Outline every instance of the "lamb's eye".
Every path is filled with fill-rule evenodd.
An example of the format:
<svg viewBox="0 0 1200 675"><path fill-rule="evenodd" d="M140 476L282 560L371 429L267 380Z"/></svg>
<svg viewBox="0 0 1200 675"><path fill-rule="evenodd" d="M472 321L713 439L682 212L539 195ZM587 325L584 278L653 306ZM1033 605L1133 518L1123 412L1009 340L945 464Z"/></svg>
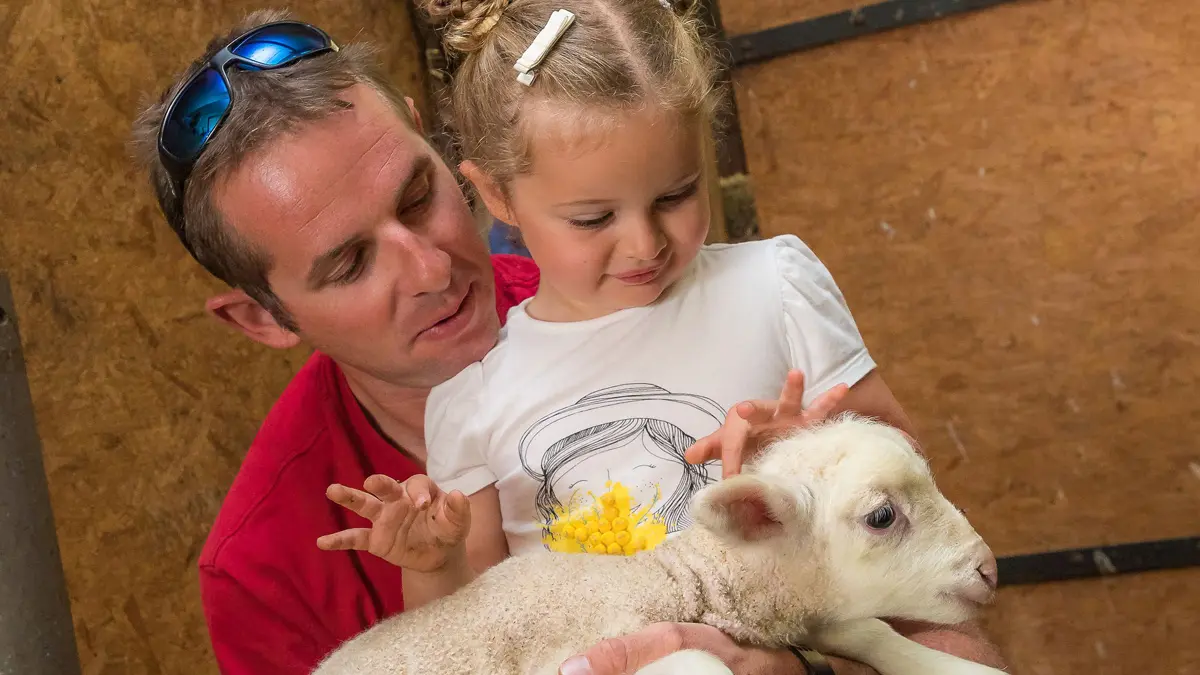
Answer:
<svg viewBox="0 0 1200 675"><path fill-rule="evenodd" d="M871 512L866 518L866 522L869 527L876 530L885 530L891 527L896 521L896 514L891 504L886 504Z"/></svg>

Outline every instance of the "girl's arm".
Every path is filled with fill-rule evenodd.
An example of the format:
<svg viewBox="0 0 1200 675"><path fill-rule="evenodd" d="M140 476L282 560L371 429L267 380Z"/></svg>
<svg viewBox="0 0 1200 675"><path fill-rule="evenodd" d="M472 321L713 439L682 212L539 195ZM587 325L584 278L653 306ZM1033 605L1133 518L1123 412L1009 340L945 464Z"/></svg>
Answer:
<svg viewBox="0 0 1200 675"><path fill-rule="evenodd" d="M877 369L873 370L849 389L831 415L851 411L867 416L874 417L899 429L915 440L916 432L911 421Z"/></svg>
<svg viewBox="0 0 1200 675"><path fill-rule="evenodd" d="M507 558L509 554L507 540L502 527L502 518L498 490L494 482L469 497L472 515L472 527L467 539L467 559L472 570L478 575Z"/></svg>

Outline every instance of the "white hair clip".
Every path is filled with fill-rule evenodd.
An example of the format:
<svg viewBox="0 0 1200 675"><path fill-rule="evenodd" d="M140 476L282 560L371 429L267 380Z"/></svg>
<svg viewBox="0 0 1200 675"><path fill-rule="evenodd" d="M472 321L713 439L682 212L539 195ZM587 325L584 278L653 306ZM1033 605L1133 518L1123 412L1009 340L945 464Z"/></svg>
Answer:
<svg viewBox="0 0 1200 675"><path fill-rule="evenodd" d="M673 10L673 6L670 0L658 0L660 5L665 9L669 10Z"/></svg>
<svg viewBox="0 0 1200 675"><path fill-rule="evenodd" d="M514 69L519 73L517 77L518 81L530 87L537 75L533 71L544 59L575 19L575 14L562 8L553 12L545 27L541 30L532 43L514 65Z"/></svg>

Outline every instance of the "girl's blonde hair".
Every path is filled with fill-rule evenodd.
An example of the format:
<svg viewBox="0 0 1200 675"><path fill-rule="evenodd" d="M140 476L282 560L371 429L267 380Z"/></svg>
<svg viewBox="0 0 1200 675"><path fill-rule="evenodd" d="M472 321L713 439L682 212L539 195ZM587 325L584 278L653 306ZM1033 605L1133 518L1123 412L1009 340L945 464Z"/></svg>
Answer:
<svg viewBox="0 0 1200 675"><path fill-rule="evenodd" d="M648 105L703 124L716 119L722 96L716 81L717 60L694 2L686 0L663 5L659 0L420 0L433 21L444 23L442 34L449 56L461 58L449 92L449 120L461 160L470 160L501 185L530 168L529 133L521 113L525 103L544 103L578 120L598 121ZM558 8L576 14L572 24L535 71L536 78L530 87L518 82L514 65Z"/></svg>

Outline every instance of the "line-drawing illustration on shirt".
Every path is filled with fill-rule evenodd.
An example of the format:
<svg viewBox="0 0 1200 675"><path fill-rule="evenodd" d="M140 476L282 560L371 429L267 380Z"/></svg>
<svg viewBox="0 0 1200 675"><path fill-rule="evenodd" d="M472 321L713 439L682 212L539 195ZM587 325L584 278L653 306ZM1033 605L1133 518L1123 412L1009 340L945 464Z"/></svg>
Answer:
<svg viewBox="0 0 1200 675"><path fill-rule="evenodd" d="M610 513L592 528L604 536L618 518L609 489L616 483L627 504L618 526L632 530L635 523L626 523L630 510L649 517L666 535L683 529L692 522L688 510L692 496L704 486L715 481L712 461L696 466L685 461L685 452L698 439L719 430L727 412L715 401L699 395L675 393L655 384L627 383L589 393L570 406L555 411L535 422L521 437L518 456L526 473L540 484L534 502L544 537L560 536L563 525L555 523L580 513L579 500L590 495L597 504L597 514ZM583 549L592 551L582 534L578 537ZM610 493L600 506L601 493ZM621 538L628 544L630 536Z"/></svg>

